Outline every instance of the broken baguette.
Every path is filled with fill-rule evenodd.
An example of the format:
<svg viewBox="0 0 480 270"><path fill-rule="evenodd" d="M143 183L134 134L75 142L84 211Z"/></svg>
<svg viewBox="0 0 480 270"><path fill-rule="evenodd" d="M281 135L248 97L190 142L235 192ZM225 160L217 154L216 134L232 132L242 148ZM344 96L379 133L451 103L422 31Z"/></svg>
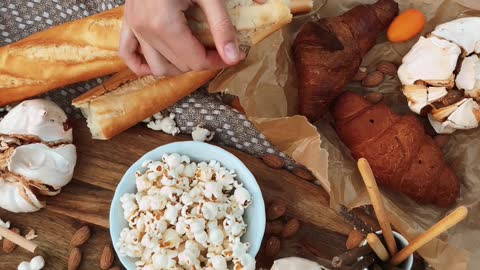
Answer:
<svg viewBox="0 0 480 270"><path fill-rule="evenodd" d="M99 14L74 21L39 32L25 39L7 46L0 48L0 106L5 105L47 92L56 88L110 74L120 71L126 67L117 55L120 35L121 23L124 11L123 6ZM227 10L236 29L240 45L251 46L291 21L292 17L290 10L284 0L269 0L264 4L257 4L252 0L226 0ZM205 16L198 6L193 6L186 14L193 33L208 47L214 47L213 40L211 36Z"/></svg>

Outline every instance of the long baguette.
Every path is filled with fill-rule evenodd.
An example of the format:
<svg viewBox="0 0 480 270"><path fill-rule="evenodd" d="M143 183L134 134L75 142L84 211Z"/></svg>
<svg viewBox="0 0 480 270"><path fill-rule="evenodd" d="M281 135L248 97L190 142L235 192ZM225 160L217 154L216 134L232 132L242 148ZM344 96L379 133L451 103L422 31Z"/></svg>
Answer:
<svg viewBox="0 0 480 270"><path fill-rule="evenodd" d="M25 99L63 86L117 72L126 67L117 55L122 18L124 11L124 7L119 7L112 10L45 30L13 44L0 48L0 106ZM268 35L291 21L292 16L288 7L284 0L268 0L266 4L259 5L250 0L226 0L227 9L238 34L240 44L249 46L258 42ZM186 12L188 20L194 34L208 47L214 47L213 41L205 16L199 7L195 6Z"/></svg>

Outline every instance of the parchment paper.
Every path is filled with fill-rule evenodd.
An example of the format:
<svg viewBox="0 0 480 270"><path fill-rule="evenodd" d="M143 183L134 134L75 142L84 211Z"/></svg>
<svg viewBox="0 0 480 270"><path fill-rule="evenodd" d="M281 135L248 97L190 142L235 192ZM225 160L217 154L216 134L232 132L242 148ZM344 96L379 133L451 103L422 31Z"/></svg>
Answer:
<svg viewBox="0 0 480 270"><path fill-rule="evenodd" d="M319 182L330 194L332 207L340 203L352 208L370 203L368 197L348 149L341 143L332 126L333 122L329 116L315 124L317 131L301 116L289 117L296 114L297 99L296 77L291 54L291 45L298 29L305 21L323 17L337 16L361 3L370 4L377 0L330 0L316 2L315 11L308 15L296 17L290 26L276 33L251 50L246 62L221 74L210 86L210 92L226 92L239 96L240 102L245 109L247 115L257 126L276 146L313 171ZM470 211L467 220L422 248L419 252L436 270L452 270L477 269L480 264L480 169L478 162L480 158L480 129L466 131L457 131L444 148L446 158L462 180L461 196L458 201L458 205L466 205ZM399 194L385 191L387 209L391 214L393 226L410 240L443 217L448 211L431 206L422 206ZM409 8L418 8L426 14L428 21L425 32L431 31L436 25L459 17L472 16L480 16L480 0L397 0L402 11ZM362 65L374 70L376 62L384 60L400 63L402 56L406 54L417 40L401 44L389 44L383 36L377 44L365 57ZM395 78L388 78L379 88L367 90L382 92L393 109L400 113L409 112L405 99L400 91L399 81ZM357 84L350 84L347 89L363 93L367 92Z"/></svg>

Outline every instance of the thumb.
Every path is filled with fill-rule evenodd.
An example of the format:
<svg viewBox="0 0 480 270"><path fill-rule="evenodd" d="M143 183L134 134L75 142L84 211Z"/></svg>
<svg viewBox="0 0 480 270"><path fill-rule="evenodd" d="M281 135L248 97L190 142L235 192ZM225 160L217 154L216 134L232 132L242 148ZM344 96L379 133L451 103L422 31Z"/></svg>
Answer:
<svg viewBox="0 0 480 270"><path fill-rule="evenodd" d="M227 64L232 65L238 63L241 59L241 55L238 46L235 29L226 10L225 1L223 0L197 0L198 5L200 6L205 14L218 52L223 61Z"/></svg>

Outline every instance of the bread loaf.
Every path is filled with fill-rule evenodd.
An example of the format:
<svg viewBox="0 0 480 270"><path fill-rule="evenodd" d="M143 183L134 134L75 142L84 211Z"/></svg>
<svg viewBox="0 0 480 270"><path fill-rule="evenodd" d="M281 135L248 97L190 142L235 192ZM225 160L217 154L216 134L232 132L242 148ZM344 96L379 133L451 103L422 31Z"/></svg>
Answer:
<svg viewBox="0 0 480 270"><path fill-rule="evenodd" d="M121 25L124 9L120 7L99 14L51 28L33 35L13 44L0 48L0 106L31 97L59 87L117 72L126 68L117 54L119 43ZM240 44L249 46L258 42L268 35L291 21L292 16L286 3L282 0L269 0L263 5L256 4L253 0L227 0L226 4L233 23L239 35ZM186 13L193 32L206 46L215 47L204 15L198 6L194 6Z"/></svg>
<svg viewBox="0 0 480 270"><path fill-rule="evenodd" d="M352 155L355 159L364 158L368 160L377 179L381 185L395 191L402 192L419 203L426 204L432 203L441 207L448 207L454 204L459 194L459 180L453 171L446 163L443 158L443 153L431 137L425 134L423 125L414 115L400 116L396 114L384 104L372 104L362 97L350 92L346 92L336 100L333 112L336 122L336 131L341 139L351 151Z"/></svg>

